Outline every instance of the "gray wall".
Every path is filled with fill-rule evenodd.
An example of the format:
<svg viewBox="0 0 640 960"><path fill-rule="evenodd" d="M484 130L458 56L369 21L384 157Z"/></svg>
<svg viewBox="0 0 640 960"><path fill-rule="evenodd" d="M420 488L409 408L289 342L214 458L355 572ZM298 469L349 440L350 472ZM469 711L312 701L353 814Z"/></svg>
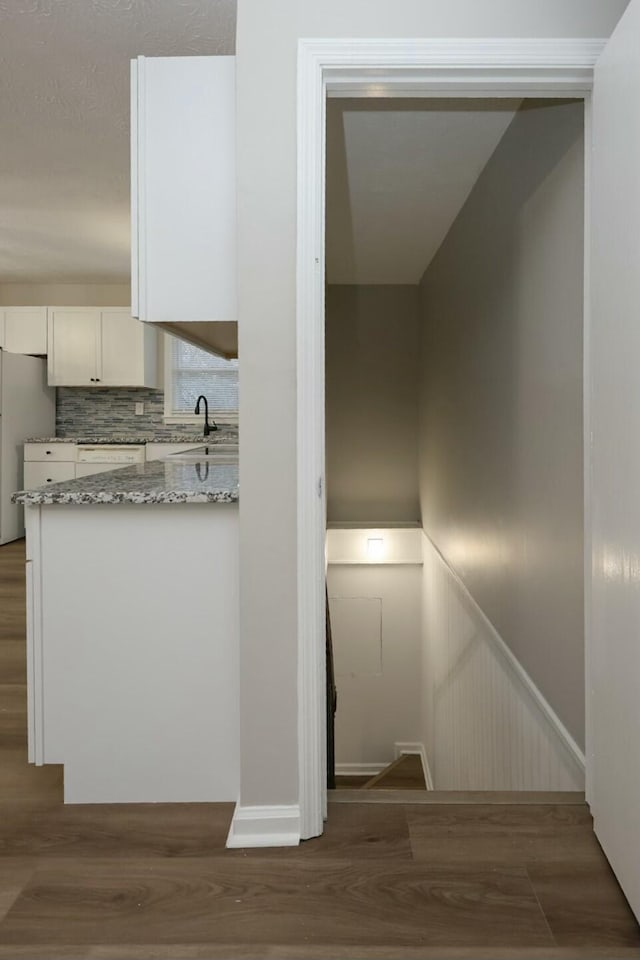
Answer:
<svg viewBox="0 0 640 960"><path fill-rule="evenodd" d="M583 308L583 104L539 105L528 103L518 112L422 280L423 338L420 481L422 521L425 529L577 741L584 744L582 340Z"/></svg>
<svg viewBox="0 0 640 960"><path fill-rule="evenodd" d="M368 0L238 0L237 45L238 300L240 353L242 360L240 399L242 504L240 514L241 643L241 800L243 804L291 804L298 798L296 431L296 62L299 37L554 37L608 37L628 0L471 0L397 0L393 3Z"/></svg>
<svg viewBox="0 0 640 960"><path fill-rule="evenodd" d="M379 523L417 520L419 515L418 472L418 390L420 333L417 286L364 286L337 285L328 287L326 303L326 410L327 512L329 521L363 521Z"/></svg>

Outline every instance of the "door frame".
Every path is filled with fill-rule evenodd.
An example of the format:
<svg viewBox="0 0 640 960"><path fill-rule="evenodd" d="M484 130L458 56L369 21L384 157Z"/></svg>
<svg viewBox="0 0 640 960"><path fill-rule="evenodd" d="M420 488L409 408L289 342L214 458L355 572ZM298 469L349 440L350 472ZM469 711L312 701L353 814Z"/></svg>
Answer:
<svg viewBox="0 0 640 960"><path fill-rule="evenodd" d="M590 619L591 545L589 423L590 370L589 363L589 247L590 99L595 64L607 41L598 39L300 39L298 46L297 116L297 284L296 297L297 371L297 593L298 615L298 742L300 839L321 835L326 814L325 719L325 530L326 526L324 334L325 320L325 112L327 96L372 97L577 97L585 100L585 247L584 272L584 485L586 748L587 800L590 792L593 740L589 707L590 687Z"/></svg>

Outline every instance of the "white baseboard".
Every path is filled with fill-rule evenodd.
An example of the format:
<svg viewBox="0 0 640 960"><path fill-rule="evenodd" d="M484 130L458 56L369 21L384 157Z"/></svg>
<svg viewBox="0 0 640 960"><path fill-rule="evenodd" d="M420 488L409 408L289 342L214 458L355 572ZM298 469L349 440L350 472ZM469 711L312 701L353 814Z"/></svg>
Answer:
<svg viewBox="0 0 640 960"><path fill-rule="evenodd" d="M377 763L335 763L335 773L339 776L375 776L381 772L388 765L390 761Z"/></svg>
<svg viewBox="0 0 640 960"><path fill-rule="evenodd" d="M426 787L427 790L433 790L434 788L432 777L424 744L416 742L396 742L394 745L394 751L396 759L403 755L419 755L421 760Z"/></svg>
<svg viewBox="0 0 640 960"><path fill-rule="evenodd" d="M241 806L237 803L226 843L227 848L295 846L299 844L301 832L300 825L300 805L264 806Z"/></svg>

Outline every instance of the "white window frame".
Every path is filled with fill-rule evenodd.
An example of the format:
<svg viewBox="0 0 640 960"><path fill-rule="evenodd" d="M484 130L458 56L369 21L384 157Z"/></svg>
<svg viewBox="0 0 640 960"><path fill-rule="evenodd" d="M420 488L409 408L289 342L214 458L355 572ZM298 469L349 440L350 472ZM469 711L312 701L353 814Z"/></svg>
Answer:
<svg viewBox="0 0 640 960"><path fill-rule="evenodd" d="M173 387L172 340L178 339L169 334L165 334L162 339L164 355L163 361L164 379L164 424L194 424L201 425L203 421L202 415L175 414L173 408ZM238 425L238 412L219 411L209 408L209 418L220 425Z"/></svg>

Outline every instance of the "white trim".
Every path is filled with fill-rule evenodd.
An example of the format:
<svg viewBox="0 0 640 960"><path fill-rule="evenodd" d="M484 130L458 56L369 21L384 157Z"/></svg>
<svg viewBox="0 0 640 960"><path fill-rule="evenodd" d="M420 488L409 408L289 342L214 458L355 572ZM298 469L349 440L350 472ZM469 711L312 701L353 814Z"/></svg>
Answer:
<svg viewBox="0 0 640 960"><path fill-rule="evenodd" d="M403 755L418 755L421 760L422 767L426 788L429 791L434 790L434 784L424 744L418 742L414 743L408 742L396 742L394 745L394 755L396 759Z"/></svg>
<svg viewBox="0 0 640 960"><path fill-rule="evenodd" d="M497 96L586 96L592 88L594 65L606 42L599 39L300 39L298 48L297 131L297 498L298 716L299 798L303 839L322 833L322 813L326 806L324 671L325 494L324 461L324 279L325 115L327 94L358 96Z"/></svg>
<svg viewBox="0 0 640 960"><path fill-rule="evenodd" d="M591 710L593 677L591 665L592 659L592 484L591 388L591 372L590 353L591 345L591 206L592 136L592 94L585 95L584 124L584 277L583 300L583 482L584 513L583 520L584 566L584 607L585 701L585 739L587 758L585 769L585 797L588 804L592 803L592 779L595 760Z"/></svg>
<svg viewBox="0 0 640 960"><path fill-rule="evenodd" d="M131 239L131 311L133 317L139 318L139 242L138 231L139 218L138 199L139 184L138 165L139 120L138 87L138 65L136 60L131 60L130 67L130 107L131 129L130 168L130 187L131 219L130 223Z"/></svg>
<svg viewBox="0 0 640 960"><path fill-rule="evenodd" d="M337 776L363 776L371 777L376 776L384 770L389 765L389 761L377 763L335 763L335 772Z"/></svg>
<svg viewBox="0 0 640 960"><path fill-rule="evenodd" d="M43 622L42 599L41 526L42 512L40 506L27 506L25 510L25 522L28 551L26 566L27 590L27 658L28 762L40 766L44 764L45 737L44 710L43 661Z"/></svg>
<svg viewBox="0 0 640 960"><path fill-rule="evenodd" d="M475 616L479 618L485 626L496 651L507 668L529 697L554 734L557 742L562 747L567 759L579 772L584 778L586 770L586 760L585 755L537 686L503 639L493 624L476 601L464 583L425 531L423 535L430 545L448 574L455 582L474 611Z"/></svg>
<svg viewBox="0 0 640 960"><path fill-rule="evenodd" d="M326 750L325 675L325 538L326 516L324 463L324 228L325 90L321 61L300 41L298 64L297 150L298 154L297 203L298 230L297 255L297 542L298 624L298 746L301 837L306 839L323 833L323 812L326 808L326 765L323 761Z"/></svg>
<svg viewBox="0 0 640 960"><path fill-rule="evenodd" d="M226 844L228 848L272 847L279 846L297 846L300 841L300 809L298 805L262 806L250 806L242 807L238 804L235 809Z"/></svg>
<svg viewBox="0 0 640 960"><path fill-rule="evenodd" d="M146 57L138 56L132 63L132 76L135 69L136 77L136 103L135 107L136 133L134 148L136 158L135 167L136 182L134 194L137 214L135 222L132 217L131 229L136 231L135 242L132 242L132 257L136 258L132 263L132 305L134 293L137 312L133 315L142 321L147 321L147 274L146 187L147 183L146 168ZM132 181L132 192L135 187Z"/></svg>

